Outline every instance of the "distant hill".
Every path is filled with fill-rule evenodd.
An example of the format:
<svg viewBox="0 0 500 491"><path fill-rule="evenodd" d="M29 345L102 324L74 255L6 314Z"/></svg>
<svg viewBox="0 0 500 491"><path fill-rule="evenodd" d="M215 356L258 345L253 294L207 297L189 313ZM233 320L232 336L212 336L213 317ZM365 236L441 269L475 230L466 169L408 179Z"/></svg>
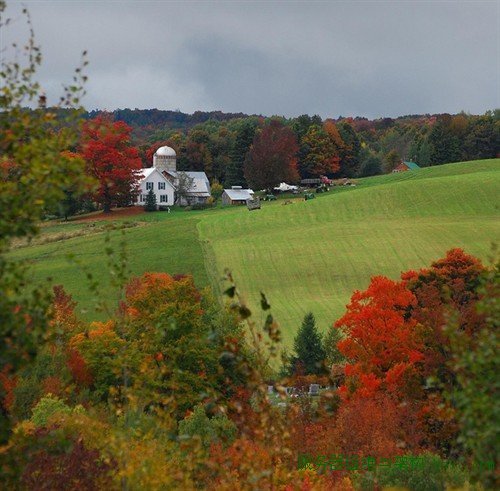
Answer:
<svg viewBox="0 0 500 491"><path fill-rule="evenodd" d="M192 114L185 113L178 111L151 109L130 109L117 109L112 112L115 120L122 121L133 127L144 127L146 126L179 129L187 129L197 124L203 123L210 120L221 121L225 121L233 119L248 117L248 115L243 113L226 113L219 111L212 111L208 112L200 111L196 111ZM86 113L85 117L91 119L97 116L101 111L94 110Z"/></svg>

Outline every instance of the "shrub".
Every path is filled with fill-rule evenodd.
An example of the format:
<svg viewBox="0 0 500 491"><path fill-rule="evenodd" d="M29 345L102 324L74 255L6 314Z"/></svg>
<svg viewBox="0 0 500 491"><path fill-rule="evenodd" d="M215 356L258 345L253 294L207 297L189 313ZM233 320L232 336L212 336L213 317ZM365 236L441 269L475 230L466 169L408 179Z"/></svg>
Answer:
<svg viewBox="0 0 500 491"><path fill-rule="evenodd" d="M217 415L211 418L206 415L203 404L198 404L190 415L179 423L179 435L185 435L196 436L200 437L202 445L207 450L212 443L218 443L222 442L226 445L230 445L235 439L237 431L235 424L224 415Z"/></svg>
<svg viewBox="0 0 500 491"><path fill-rule="evenodd" d="M191 209L194 210L203 210L208 208L212 206L211 204L205 203L195 203L191 205Z"/></svg>
<svg viewBox="0 0 500 491"><path fill-rule="evenodd" d="M51 416L57 413L68 414L72 412L71 408L62 400L50 394L47 396L42 398L34 408L31 420L37 427L42 427L46 425Z"/></svg>

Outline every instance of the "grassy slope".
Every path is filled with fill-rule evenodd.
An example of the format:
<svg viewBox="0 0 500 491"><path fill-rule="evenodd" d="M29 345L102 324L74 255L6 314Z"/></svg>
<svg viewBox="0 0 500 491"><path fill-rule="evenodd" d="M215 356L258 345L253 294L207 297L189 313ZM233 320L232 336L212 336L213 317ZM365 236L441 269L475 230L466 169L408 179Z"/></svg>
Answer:
<svg viewBox="0 0 500 491"><path fill-rule="evenodd" d="M339 189L316 200L284 206L279 201L267 204L259 211L251 212L238 208L229 214L208 216L198 224L202 237L210 242L219 269L226 267L232 269L241 289L252 307L258 305L259 291L263 290L269 298L274 313L282 325L286 340L289 344L302 317L309 309L315 313L320 328L324 329L340 316L353 290L366 288L371 275L382 274L397 278L401 271L421 267L440 257L451 247L462 247L468 252L486 259L493 243L499 239L497 194L500 180L500 160L448 165L418 171L361 180L357 188Z"/></svg>
<svg viewBox="0 0 500 491"><path fill-rule="evenodd" d="M145 222L139 226L125 230L126 246L131 273L135 275L148 271L165 271L172 274L183 273L193 274L196 283L201 287L208 285L208 279L203 259L203 251L197 236L196 225L199 219L193 215L180 212L171 214L163 213L148 214L134 217L133 221ZM34 280L39 281L50 276L55 284L63 284L86 312L85 317L90 320L101 317L93 311L94 299L89 290L83 269L67 258L70 254L96 277L100 279L101 286L100 295L107 300L110 306L116 305L116 296L109 286L109 280L104 238L105 233L96 233L87 236L19 249L11 253L12 257L33 262ZM68 223L56 226L43 231L59 232L84 227L85 224ZM119 251L120 232L113 232L111 244L115 251Z"/></svg>
<svg viewBox="0 0 500 491"><path fill-rule="evenodd" d="M397 278L401 271L428 265L430 261L442 256L447 249L458 246L482 258L487 258L492 241L499 241L497 194L500 180L500 159L460 164L454 164L393 175L362 179L358 187L337 189L315 200L283 206L281 201L266 203L260 211L249 212L242 207L196 212L155 213L132 217L131 221L142 222L141 226L125 229L132 274L148 271L166 271L172 273L192 273L198 285L203 286L211 282L216 286L225 267L231 268L241 288L252 305L256 305L260 289L266 293L283 328L286 340L290 342L304 313L311 309L318 319L320 328L324 329L340 315L353 290L366 288L370 275L384 274ZM101 294L110 301L114 298L107 284L104 249L104 233L94 233L86 236L18 249L11 254L18 259L33 261L35 282L51 275L55 283L63 283L83 308L92 309L92 299L87 289L83 272L66 259L70 252L102 280ZM71 231L87 225L72 223L45 227L43 234ZM87 313L87 319L95 318L95 314Z"/></svg>

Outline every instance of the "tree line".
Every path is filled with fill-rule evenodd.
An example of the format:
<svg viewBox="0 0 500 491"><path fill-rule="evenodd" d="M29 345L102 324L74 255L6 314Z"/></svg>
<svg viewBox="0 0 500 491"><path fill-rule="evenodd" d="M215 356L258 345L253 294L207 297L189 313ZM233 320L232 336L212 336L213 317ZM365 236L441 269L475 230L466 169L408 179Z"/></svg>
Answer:
<svg viewBox="0 0 500 491"><path fill-rule="evenodd" d="M500 109L480 115L461 114L419 115L373 120L345 117L325 120L318 116L302 115L296 118L249 116L228 114L226 119L221 113L194 113L188 123L180 126L170 122L141 124L142 120L123 116L122 111L115 111L113 115L116 120L124 120L132 127L132 142L138 147L145 166L151 165L152 147L161 144L169 144L177 151L179 169L205 171L211 180L215 179L226 186L252 184L252 171L245 172L245 162L249 159L252 146L267 138L267 148L290 164L290 158L276 150L286 140L287 150L294 149L292 158L297 160L296 169L300 178L315 177L321 174L331 177L361 177L390 172L402 159L416 162L422 167L465 160L471 160L497 157L500 150ZM148 111L134 110L133 114L144 116ZM258 136L266 130L275 136L266 135ZM208 119L195 122L202 115ZM278 131L279 126L291 131ZM275 140L275 149L269 144Z"/></svg>

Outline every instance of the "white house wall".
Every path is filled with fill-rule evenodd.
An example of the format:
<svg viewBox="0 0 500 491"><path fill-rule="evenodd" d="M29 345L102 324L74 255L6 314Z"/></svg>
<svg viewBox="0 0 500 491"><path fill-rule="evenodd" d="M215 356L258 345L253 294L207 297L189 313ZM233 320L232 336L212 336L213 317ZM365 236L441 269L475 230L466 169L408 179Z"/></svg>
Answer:
<svg viewBox="0 0 500 491"><path fill-rule="evenodd" d="M155 193L157 205L167 205L172 206L174 203L174 190L171 184L157 172L153 172L152 174L140 182L137 204L140 205L144 205L146 200L146 196L150 190L147 187L149 183L153 185L153 192ZM165 185L165 189L159 189L159 183L163 183ZM162 195L166 199L166 201L162 201Z"/></svg>

